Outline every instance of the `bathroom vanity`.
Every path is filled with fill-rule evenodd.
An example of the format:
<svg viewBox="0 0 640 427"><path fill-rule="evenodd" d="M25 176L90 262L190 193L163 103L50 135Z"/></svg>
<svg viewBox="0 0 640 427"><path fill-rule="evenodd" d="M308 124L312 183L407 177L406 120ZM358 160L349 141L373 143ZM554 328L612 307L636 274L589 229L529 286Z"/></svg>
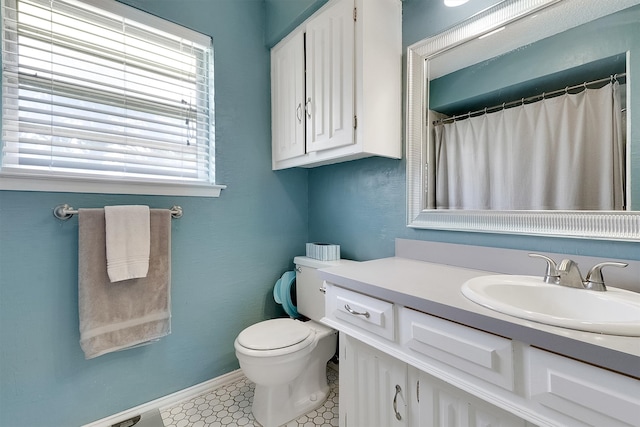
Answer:
<svg viewBox="0 0 640 427"><path fill-rule="evenodd" d="M340 331L340 426L363 426L640 426L640 337L606 335L567 329L523 320L488 309L465 298L459 289L467 280L496 272L514 274L509 268L519 268L518 263L502 259L503 269L494 269L490 262L480 270L476 264L497 255L485 252L507 253L542 273L543 265L527 258L527 252L479 248L485 254L468 261L474 268L445 264L437 259L442 255L432 255L437 262L427 262L439 244L398 240L395 257L345 265L320 271L326 293L326 316L322 322ZM637 280L638 261L631 264L631 280ZM424 255L414 256L415 249L425 249Z"/></svg>

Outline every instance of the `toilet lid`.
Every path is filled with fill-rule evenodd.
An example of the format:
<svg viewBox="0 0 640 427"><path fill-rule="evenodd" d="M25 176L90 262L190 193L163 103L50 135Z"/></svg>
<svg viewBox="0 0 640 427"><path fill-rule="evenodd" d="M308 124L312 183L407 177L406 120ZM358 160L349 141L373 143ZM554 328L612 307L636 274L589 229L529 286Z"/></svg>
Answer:
<svg viewBox="0 0 640 427"><path fill-rule="evenodd" d="M299 343L306 339L311 333L311 329L302 322L287 318L281 318L264 321L253 325L245 329L238 335L237 340L240 345L246 348L254 350L271 350L289 347Z"/></svg>

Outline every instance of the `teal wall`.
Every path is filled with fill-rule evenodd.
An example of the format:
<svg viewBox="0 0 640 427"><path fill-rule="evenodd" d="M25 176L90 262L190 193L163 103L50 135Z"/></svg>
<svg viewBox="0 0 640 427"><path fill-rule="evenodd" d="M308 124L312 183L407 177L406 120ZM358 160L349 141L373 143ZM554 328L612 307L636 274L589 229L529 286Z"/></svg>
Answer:
<svg viewBox="0 0 640 427"><path fill-rule="evenodd" d="M272 47L324 4L328 1L326 0L265 0L266 8L266 22L265 43L267 47Z"/></svg>
<svg viewBox="0 0 640 427"><path fill-rule="evenodd" d="M609 76L615 73L624 73L626 69L626 52L630 51L632 58L640 55L640 6L635 6L579 26L504 54L454 72L430 82L430 107L444 113L467 112L469 107L476 109L511 101L595 79Z"/></svg>
<svg viewBox="0 0 640 427"><path fill-rule="evenodd" d="M605 258L640 259L640 243L612 242L584 239L568 239L558 238L410 229L406 227L406 160L371 158L311 169L309 173L309 236L311 240L340 244L343 256L363 260L394 255L394 243L396 238L402 238L551 252L597 256ZM458 8L445 8L441 1L427 0L404 0L403 5L403 45L406 47L443 30L498 2L498 0L473 0ZM640 118L634 116L633 120L637 122ZM633 183L640 188L637 180Z"/></svg>
<svg viewBox="0 0 640 427"><path fill-rule="evenodd" d="M271 299L272 286L284 271L292 269L292 257L303 253L308 231L307 172L303 170L271 172L269 53L264 44L265 24L265 3L261 0L126 0L130 4L212 36L215 50L216 164L218 182L229 186L217 199L196 198L0 191L0 427L70 427L85 424L218 376L238 368L233 346L234 337L245 327L263 319L283 314ZM147 204L153 207L169 207L176 203L184 207L184 216L172 222L172 334L151 345L86 360L79 346L77 295L77 217L61 223L51 215L54 206L66 202L77 208L121 204Z"/></svg>
<svg viewBox="0 0 640 427"><path fill-rule="evenodd" d="M395 237L617 258L640 259L639 244L406 229L405 223L405 161L373 158L313 169L275 172L270 171L270 105L268 40L278 40L289 25L273 7L294 7L290 18L297 23L308 11L308 6L319 0L221 0L125 0L129 4L211 35L215 44L216 78L216 149L218 182L229 186L218 199L0 191L0 426L65 427L82 425L212 378L238 368L232 345L236 334L249 324L284 313L272 303L271 288L283 271L292 268L292 257L303 253L306 241L328 241L341 244L345 257L363 260L393 255ZM165 208L177 203L184 207L184 218L172 221L172 334L149 346L107 355L86 361L79 346L77 296L77 218L62 223L52 217L51 209L62 202L81 207L136 203ZM404 0L404 45L421 40L492 4L495 0L475 0L458 9L446 9L433 0Z"/></svg>

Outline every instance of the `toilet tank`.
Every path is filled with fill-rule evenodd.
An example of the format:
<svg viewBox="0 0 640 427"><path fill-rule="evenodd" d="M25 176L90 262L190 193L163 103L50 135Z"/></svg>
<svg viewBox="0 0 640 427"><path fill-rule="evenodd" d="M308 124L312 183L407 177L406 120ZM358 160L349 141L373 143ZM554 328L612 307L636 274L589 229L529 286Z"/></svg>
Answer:
<svg viewBox="0 0 640 427"><path fill-rule="evenodd" d="M324 316L325 306L324 294L321 290L323 287L323 280L318 277L317 269L324 268L340 265L347 262L355 262L346 260L324 261L302 256L293 258L296 266L296 286L297 312L313 320L318 321Z"/></svg>

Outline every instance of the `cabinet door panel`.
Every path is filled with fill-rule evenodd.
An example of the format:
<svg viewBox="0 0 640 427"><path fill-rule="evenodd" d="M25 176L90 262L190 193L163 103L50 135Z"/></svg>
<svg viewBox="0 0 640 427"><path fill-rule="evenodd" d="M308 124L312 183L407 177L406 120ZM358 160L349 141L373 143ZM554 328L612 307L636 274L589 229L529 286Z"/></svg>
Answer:
<svg viewBox="0 0 640 427"><path fill-rule="evenodd" d="M330 319L339 323L348 328L352 327L356 330L364 332L370 332L390 340L395 339L395 314L394 305L388 302L338 287L328 283L326 286L325 303L326 316Z"/></svg>
<svg viewBox="0 0 640 427"><path fill-rule="evenodd" d="M400 321L405 327L400 329L400 341L409 353L429 364L440 365L444 363L461 371L509 390L514 390L513 345L511 340L481 331L463 326L456 323L410 309L400 310Z"/></svg>
<svg viewBox="0 0 640 427"><path fill-rule="evenodd" d="M444 427L522 427L526 425L525 421L501 409L483 401L428 374L413 367L408 367L408 382L415 395L411 397L410 404L412 427L429 427L433 426Z"/></svg>
<svg viewBox="0 0 640 427"><path fill-rule="evenodd" d="M354 86L354 35L353 2L343 1L335 4L308 23L306 33L307 92L306 97L307 129L307 151L311 152L348 145L354 143Z"/></svg>
<svg viewBox="0 0 640 427"><path fill-rule="evenodd" d="M341 417L341 424L350 427L399 427L406 426L408 421L406 397L406 364L346 335L340 334L341 347L346 351L342 353L341 369L345 369L345 376L341 371L340 388L340 410L345 412ZM399 420L396 413L400 416Z"/></svg>
<svg viewBox="0 0 640 427"><path fill-rule="evenodd" d="M285 43L272 51L271 59L272 109L272 155L274 162L305 155L305 145L304 80L304 34L300 31Z"/></svg>
<svg viewBox="0 0 640 427"><path fill-rule="evenodd" d="M492 405L472 397L468 407L467 418L467 425L470 427L524 427L528 424L524 420L517 417Z"/></svg>
<svg viewBox="0 0 640 427"><path fill-rule="evenodd" d="M540 404L542 408L536 408L542 412L547 412L562 419L567 416L570 423L575 426L600 425L610 427L627 427L640 425L640 380L622 375L535 348L529 348L528 355L529 394L532 400Z"/></svg>

